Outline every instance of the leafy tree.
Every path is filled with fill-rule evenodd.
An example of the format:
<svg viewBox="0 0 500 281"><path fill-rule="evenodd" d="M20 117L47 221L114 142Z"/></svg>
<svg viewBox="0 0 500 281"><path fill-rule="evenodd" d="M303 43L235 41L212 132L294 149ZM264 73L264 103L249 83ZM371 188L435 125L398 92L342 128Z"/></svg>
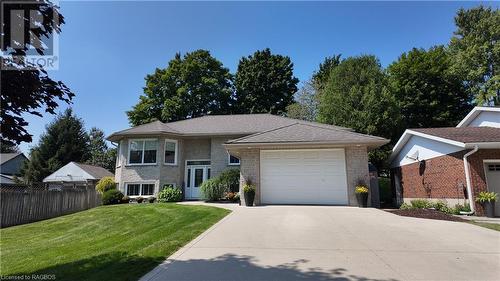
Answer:
<svg viewBox="0 0 500 281"><path fill-rule="evenodd" d="M340 55L335 55L328 57L327 56L321 64L320 62L319 69L315 71L312 77L312 82L315 88L319 91L323 90L326 85L328 81L330 76L331 70L338 66L341 62L341 55L339 54Z"/></svg>
<svg viewBox="0 0 500 281"><path fill-rule="evenodd" d="M456 29L450 43L450 48L453 53L454 68L455 72L464 78L467 86L474 95L478 104L500 104L500 10L488 7L481 6L467 10L460 9L455 18Z"/></svg>
<svg viewBox="0 0 500 281"><path fill-rule="evenodd" d="M3 153L16 153L20 152L18 146L12 144L12 143L1 140L0 148L0 152Z"/></svg>
<svg viewBox="0 0 500 281"><path fill-rule="evenodd" d="M93 127L89 133L89 158L86 163L92 165L99 166L107 169L114 172L116 164L116 148L109 148L105 140L105 136L104 132L100 129Z"/></svg>
<svg viewBox="0 0 500 281"><path fill-rule="evenodd" d="M324 123L353 128L357 132L379 136L394 140L398 137L395 131L400 125L400 115L395 97L389 90L387 86L387 78L376 56L364 55L356 57L350 57L342 61L338 66L331 70L330 76L325 88L320 97L318 120ZM390 146L385 146L380 149L369 154L370 160L381 171L384 167L384 161L390 153Z"/></svg>
<svg viewBox="0 0 500 281"><path fill-rule="evenodd" d="M398 101L401 111L404 128L437 127L454 126L471 110L470 97L459 76L455 74L451 71L453 60L443 46L437 46L427 50L415 48L409 52L401 55L397 61L393 63L388 67L388 71L390 79L391 89Z"/></svg>
<svg viewBox="0 0 500 281"><path fill-rule="evenodd" d="M187 54L182 57L180 53L176 54L165 69L156 69L154 73L145 77L146 83L143 95L141 95L139 103L134 106L132 110L127 112L130 123L135 126L157 120L165 122L173 121L202 116L208 114L220 114L229 113L233 92L231 84L232 77L227 68L223 67L222 63L211 56L207 50L198 50Z"/></svg>
<svg viewBox="0 0 500 281"><path fill-rule="evenodd" d="M293 64L289 57L280 55L272 54L269 48L260 51L256 51L253 55L241 58L238 67L235 77L236 97L236 111L240 113L267 113L280 114L285 112L287 106L293 102L293 96L297 91L297 87L298 79L293 76Z"/></svg>
<svg viewBox="0 0 500 281"><path fill-rule="evenodd" d="M287 111L286 115L291 118L309 121L316 121L318 108L318 101L317 92L313 85L313 81L308 81L304 83L304 84L296 95L295 99L296 103L293 103L287 106Z"/></svg>
<svg viewBox="0 0 500 281"><path fill-rule="evenodd" d="M64 18L59 12L58 8L46 0L40 0L38 4L29 8L39 11L39 17L29 16L32 14L26 13L23 19L25 26L38 26L38 28L31 29L30 33L26 33L24 43L20 43L15 40L10 40L10 33L6 33L1 47L4 54L16 56L19 60L15 63L4 59L0 72L0 87L1 91L0 100L2 107L0 112L1 140L2 144L12 145L32 141L32 136L26 129L28 123L25 119L26 114L42 116L43 111L54 114L60 100L69 104L74 95L64 83L52 80L44 69L39 66L28 63L24 59L31 45L31 36L35 38L50 37L53 32L60 33ZM26 3L14 4L9 2L9 7L22 10L26 7ZM3 30L11 31L10 19L3 22ZM36 53L43 55L45 50L37 47ZM5 16L9 16L8 10L5 10Z"/></svg>
<svg viewBox="0 0 500 281"><path fill-rule="evenodd" d="M83 121L75 116L70 108L63 113L58 115L57 118L46 127L46 131L41 137L37 146L31 149L30 154L30 160L24 168L22 172L24 180L28 182L41 182L44 178L63 166L72 161L79 162L85 162L89 158L88 143L89 139L84 127Z"/></svg>

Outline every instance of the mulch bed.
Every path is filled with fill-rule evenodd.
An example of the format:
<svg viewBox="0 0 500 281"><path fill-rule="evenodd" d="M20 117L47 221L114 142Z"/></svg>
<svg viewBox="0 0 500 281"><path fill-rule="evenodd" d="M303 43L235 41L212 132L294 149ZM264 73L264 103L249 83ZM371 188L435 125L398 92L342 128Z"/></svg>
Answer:
<svg viewBox="0 0 500 281"><path fill-rule="evenodd" d="M467 220L435 210L431 209L415 209L401 210L397 209L399 210L386 210L389 212L397 215L411 217L431 219L440 220L454 221L461 222L467 222Z"/></svg>

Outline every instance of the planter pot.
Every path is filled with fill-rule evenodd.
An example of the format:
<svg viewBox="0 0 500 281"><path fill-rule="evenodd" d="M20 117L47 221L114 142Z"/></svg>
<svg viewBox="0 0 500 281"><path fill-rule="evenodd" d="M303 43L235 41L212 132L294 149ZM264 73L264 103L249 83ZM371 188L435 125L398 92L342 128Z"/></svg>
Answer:
<svg viewBox="0 0 500 281"><path fill-rule="evenodd" d="M245 206L253 206L254 202L255 194L254 192L247 192L249 193L244 193L245 202Z"/></svg>
<svg viewBox="0 0 500 281"><path fill-rule="evenodd" d="M487 202L483 203L483 205L486 218L487 217L494 217L494 209L495 205L493 204L496 202Z"/></svg>
<svg viewBox="0 0 500 281"><path fill-rule="evenodd" d="M368 197L368 193L356 193L356 197L358 202L358 206L362 208L366 208L367 206Z"/></svg>

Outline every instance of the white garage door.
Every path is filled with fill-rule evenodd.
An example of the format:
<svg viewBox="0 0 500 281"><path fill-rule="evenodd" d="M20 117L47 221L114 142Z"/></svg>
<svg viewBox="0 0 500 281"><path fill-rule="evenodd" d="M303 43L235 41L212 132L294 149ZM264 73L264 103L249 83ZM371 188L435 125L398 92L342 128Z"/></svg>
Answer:
<svg viewBox="0 0 500 281"><path fill-rule="evenodd" d="M348 204L346 172L345 161L345 153L343 149L319 149L315 150L262 150L260 156L261 199L263 204L335 204L344 205Z"/></svg>

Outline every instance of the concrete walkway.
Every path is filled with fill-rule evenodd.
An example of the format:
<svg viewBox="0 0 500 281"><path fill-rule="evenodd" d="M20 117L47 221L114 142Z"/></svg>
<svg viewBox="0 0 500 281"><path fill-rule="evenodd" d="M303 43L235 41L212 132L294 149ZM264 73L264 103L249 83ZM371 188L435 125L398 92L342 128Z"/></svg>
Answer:
<svg viewBox="0 0 500 281"><path fill-rule="evenodd" d="M233 209L232 213L169 258L140 280L214 280L411 280L500 280L500 232L495 231L464 223L402 217L379 210L346 207L310 206L267 206L251 208L222 204L221 207Z"/></svg>

